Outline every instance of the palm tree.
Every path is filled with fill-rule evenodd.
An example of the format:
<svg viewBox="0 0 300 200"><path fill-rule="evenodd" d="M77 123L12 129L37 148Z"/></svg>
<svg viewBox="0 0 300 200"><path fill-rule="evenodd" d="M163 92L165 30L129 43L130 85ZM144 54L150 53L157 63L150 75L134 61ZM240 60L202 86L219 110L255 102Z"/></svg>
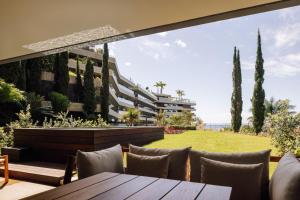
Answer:
<svg viewBox="0 0 300 200"><path fill-rule="evenodd" d="M160 94L162 94L162 92L166 85L167 84L161 81L157 82L156 82L154 86L155 88L156 86L158 90L160 87Z"/></svg>
<svg viewBox="0 0 300 200"><path fill-rule="evenodd" d="M176 89L177 96L178 94L179 99L183 99L182 98L185 94L183 90L178 89L177 91Z"/></svg>
<svg viewBox="0 0 300 200"><path fill-rule="evenodd" d="M272 96L270 99L271 100L265 100L265 116L276 114L279 112L284 111L288 111L290 113L294 113L295 105L291 105L290 102L291 101L287 99L279 100L276 101Z"/></svg>
<svg viewBox="0 0 300 200"><path fill-rule="evenodd" d="M128 126L132 126L139 121L140 113L140 111L138 109L134 108L128 108L128 109L122 116L122 120L126 122Z"/></svg>
<svg viewBox="0 0 300 200"><path fill-rule="evenodd" d="M160 110L156 116L156 122L157 126L161 126L165 125L166 120L165 117L165 112L162 110Z"/></svg>
<svg viewBox="0 0 300 200"><path fill-rule="evenodd" d="M190 126L194 120L193 117L193 113L190 111L184 111L180 114L182 115L184 125Z"/></svg>
<svg viewBox="0 0 300 200"><path fill-rule="evenodd" d="M275 114L276 107L275 102L276 102L273 96L272 98L271 96L270 100L267 100L266 98L265 103L265 115L267 116L269 114Z"/></svg>

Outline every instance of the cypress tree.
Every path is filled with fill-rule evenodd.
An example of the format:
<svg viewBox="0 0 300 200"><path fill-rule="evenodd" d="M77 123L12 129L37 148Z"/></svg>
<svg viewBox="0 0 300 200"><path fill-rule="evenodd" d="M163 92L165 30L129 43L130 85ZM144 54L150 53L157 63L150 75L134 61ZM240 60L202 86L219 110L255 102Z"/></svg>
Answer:
<svg viewBox="0 0 300 200"><path fill-rule="evenodd" d="M242 80L241 74L240 57L239 50L236 50L236 47L234 47L233 66L232 78L233 82L233 91L231 99L231 105L232 103L231 112L231 125L234 132L239 132L242 122L242 115L241 117L243 101L242 100L242 90L241 86Z"/></svg>
<svg viewBox="0 0 300 200"><path fill-rule="evenodd" d="M40 62L41 58L34 58L26 61L26 86L27 92L34 92L37 94L41 94L41 66Z"/></svg>
<svg viewBox="0 0 300 200"><path fill-rule="evenodd" d="M101 98L101 116L103 119L103 120L107 122L108 121L109 107L109 74L108 61L109 55L108 46L106 42L104 45L104 50L102 64L102 81L101 94L100 92Z"/></svg>
<svg viewBox="0 0 300 200"><path fill-rule="evenodd" d="M76 79L75 92L74 92L76 96L76 98L78 102L82 102L83 100L83 88L81 76L79 66L79 59L77 55L77 59L76 74Z"/></svg>
<svg viewBox="0 0 300 200"><path fill-rule="evenodd" d="M56 55L56 60L54 68L54 90L66 96L68 96L69 75L68 62L68 52L63 52Z"/></svg>
<svg viewBox="0 0 300 200"><path fill-rule="evenodd" d="M88 58L84 75L84 99L83 104L84 102L83 108L86 115L88 117L94 113L96 106L96 100L94 82L94 71L92 62Z"/></svg>
<svg viewBox="0 0 300 200"><path fill-rule="evenodd" d="M16 87L20 89L21 90L26 91L26 61L19 61L19 75L18 79L16 83Z"/></svg>
<svg viewBox="0 0 300 200"><path fill-rule="evenodd" d="M262 54L261 43L261 38L260 33L258 30L257 49L257 54L255 68L255 82L253 95L252 100L252 106L253 124L256 134L258 134L262 129L264 122L265 114L264 116L265 111L265 107L264 103L265 99L265 92L263 88L264 76L264 71L263 64L264 62Z"/></svg>
<svg viewBox="0 0 300 200"><path fill-rule="evenodd" d="M17 85L18 80L20 76L21 66L20 68L20 64L17 60L17 62L13 62L1 65L0 66L0 78L1 78L5 80L5 82L15 84L13 85Z"/></svg>

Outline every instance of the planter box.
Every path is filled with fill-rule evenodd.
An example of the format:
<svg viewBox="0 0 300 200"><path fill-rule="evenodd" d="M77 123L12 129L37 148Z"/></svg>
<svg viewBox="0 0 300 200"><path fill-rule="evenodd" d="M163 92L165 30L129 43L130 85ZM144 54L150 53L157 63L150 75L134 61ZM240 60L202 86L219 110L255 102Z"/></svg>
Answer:
<svg viewBox="0 0 300 200"><path fill-rule="evenodd" d="M14 145L17 147L26 147L30 148L34 159L39 161L54 162L65 163L68 155L75 155L77 150L88 151L93 151L103 149L118 144L125 146L129 144L142 145L165 138L164 137L163 127L134 127L132 128L51 128L49 129L37 128L15 129L14 134Z"/></svg>

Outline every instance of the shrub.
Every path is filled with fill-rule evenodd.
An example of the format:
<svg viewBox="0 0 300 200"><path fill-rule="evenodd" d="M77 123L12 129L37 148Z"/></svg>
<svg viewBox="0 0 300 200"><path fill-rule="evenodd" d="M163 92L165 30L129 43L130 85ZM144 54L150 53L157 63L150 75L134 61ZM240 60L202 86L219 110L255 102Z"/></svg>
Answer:
<svg viewBox="0 0 300 200"><path fill-rule="evenodd" d="M32 116L32 118L36 121L43 122L44 118L47 117L53 117L54 114L50 106L42 106L42 101L44 101L44 97L37 94L33 92L29 93L26 93L26 102L27 106L30 105L30 112Z"/></svg>
<svg viewBox="0 0 300 200"><path fill-rule="evenodd" d="M46 128L74 128L78 127L83 128L103 128L108 127L108 126L101 117L99 114L96 120L84 120L80 118L75 119L73 116L68 117L68 112L64 112L66 113L60 113L57 115L55 120L50 119L49 121L46 117L43 123L43 127Z"/></svg>
<svg viewBox="0 0 300 200"><path fill-rule="evenodd" d="M32 128L37 126L37 123L32 120L32 117L30 111L30 106L29 104L26 108L26 110L21 110L20 113L17 114L18 118L19 119L15 121L10 123L9 126L10 129L19 128Z"/></svg>
<svg viewBox="0 0 300 200"><path fill-rule="evenodd" d="M177 130L196 130L196 126L190 125L172 125L168 127L171 127Z"/></svg>
<svg viewBox="0 0 300 200"><path fill-rule="evenodd" d="M255 134L255 130L253 126L249 125L242 125L241 130L240 128L240 133L251 134Z"/></svg>
<svg viewBox="0 0 300 200"><path fill-rule="evenodd" d="M23 92L15 87L13 84L6 83L3 79L0 79L0 103L15 102L20 102L24 100Z"/></svg>
<svg viewBox="0 0 300 200"><path fill-rule="evenodd" d="M68 97L67 97L62 94L56 92L52 92L49 94L49 98L50 100L52 105L53 111L57 113L62 112L66 112L70 103Z"/></svg>
<svg viewBox="0 0 300 200"><path fill-rule="evenodd" d="M28 92L30 93L25 93L26 99L26 104L29 105L30 105L31 111L32 111L41 107L41 104L43 100L44 102L44 97L37 94L33 92Z"/></svg>
<svg viewBox="0 0 300 200"><path fill-rule="evenodd" d="M26 108L26 110L21 110L20 113L16 114L18 118L19 119L15 121L10 123L7 128L7 131L1 133L5 146L13 146L13 137L14 129L19 128L32 128L37 127L37 122L33 122L30 111L30 106L29 104Z"/></svg>
<svg viewBox="0 0 300 200"><path fill-rule="evenodd" d="M180 113L176 113L172 115L167 119L167 123L170 125L175 126L191 126L194 120L193 118L193 114L189 111L184 111Z"/></svg>
<svg viewBox="0 0 300 200"><path fill-rule="evenodd" d="M164 132L167 134L179 134L184 132L185 131L181 129L177 129L172 126L165 126L164 128Z"/></svg>
<svg viewBox="0 0 300 200"><path fill-rule="evenodd" d="M10 133L12 132L5 132L3 128L0 128L0 148L5 147L9 147L13 145L13 134Z"/></svg>
<svg viewBox="0 0 300 200"><path fill-rule="evenodd" d="M122 119L128 126L132 126L139 121L140 111L138 109L134 108L130 108L122 115Z"/></svg>
<svg viewBox="0 0 300 200"><path fill-rule="evenodd" d="M273 115L270 115L267 119L266 124L267 122L268 131L271 136L271 139L273 144L278 150L281 154L283 154L290 151L291 152L299 151L300 147L300 113L298 114L289 113L288 111L282 111L278 113Z"/></svg>
<svg viewBox="0 0 300 200"><path fill-rule="evenodd" d="M70 71L67 73L69 73L69 77L76 77L76 74L74 72Z"/></svg>
<svg viewBox="0 0 300 200"><path fill-rule="evenodd" d="M3 126L12 121L17 119L17 115L14 113L18 113L23 107L24 101L25 99L22 91L18 89L12 84L6 83L4 80L0 79L0 126Z"/></svg>
<svg viewBox="0 0 300 200"><path fill-rule="evenodd" d="M230 132L234 130L230 127L223 127L225 128L221 128L220 131L221 132Z"/></svg>

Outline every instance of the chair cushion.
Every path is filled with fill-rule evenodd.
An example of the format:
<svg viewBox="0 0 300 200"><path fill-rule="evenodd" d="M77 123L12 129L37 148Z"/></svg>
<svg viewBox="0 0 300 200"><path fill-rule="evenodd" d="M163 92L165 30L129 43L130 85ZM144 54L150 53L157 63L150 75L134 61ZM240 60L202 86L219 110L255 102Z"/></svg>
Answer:
<svg viewBox="0 0 300 200"><path fill-rule="evenodd" d="M200 158L202 157L213 160L231 163L236 164L256 164L263 163L263 169L261 178L262 184L261 183L262 191L262 199L268 199L269 176L269 166L270 154L271 150L266 150L257 152L241 153L216 153L201 151L195 151L191 150L189 155L190 157L190 165L191 169L190 180L194 182L200 182L201 178L201 160Z"/></svg>
<svg viewBox="0 0 300 200"><path fill-rule="evenodd" d="M261 200L261 179L263 168L263 163L257 164L234 164L218 161L216 161L204 158L201 158L201 182L208 184L227 186L232 187L231 200Z"/></svg>
<svg viewBox="0 0 300 200"><path fill-rule="evenodd" d="M139 155L156 156L166 155L169 154L169 162L168 177L169 179L182 180L186 180L186 172L188 155L190 150L190 147L181 149L168 149L148 148L140 147L132 145L130 145L129 148L129 152L132 153Z"/></svg>
<svg viewBox="0 0 300 200"><path fill-rule="evenodd" d="M90 152L83 152L79 150L77 152L77 162L78 178L80 179L100 173L105 172L109 172L122 173L124 172L123 165L122 150L120 145L116 145L116 146L106 149L98 151Z"/></svg>
<svg viewBox="0 0 300 200"><path fill-rule="evenodd" d="M281 158L275 171L270 181L269 194L271 200L282 200L280 199L289 200L293 200L300 199L300 164L299 160L295 157L295 155L291 153L287 153Z"/></svg>
<svg viewBox="0 0 300 200"><path fill-rule="evenodd" d="M126 173L136 175L146 176L162 178L167 178L168 174L169 160L169 155L157 156L148 156L138 155L130 153L128 153L127 156L127 168Z"/></svg>

